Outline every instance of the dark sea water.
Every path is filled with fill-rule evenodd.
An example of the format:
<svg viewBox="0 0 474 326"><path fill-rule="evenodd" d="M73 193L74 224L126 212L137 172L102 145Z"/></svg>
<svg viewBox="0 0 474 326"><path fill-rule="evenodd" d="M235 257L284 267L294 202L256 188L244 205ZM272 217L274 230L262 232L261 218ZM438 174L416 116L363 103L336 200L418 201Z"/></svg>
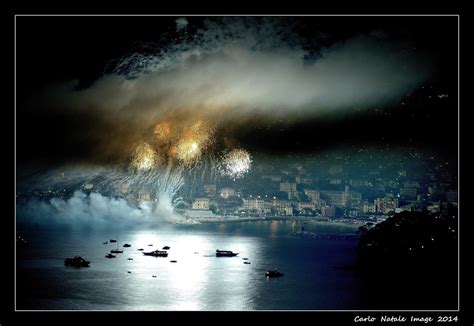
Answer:
<svg viewBox="0 0 474 326"><path fill-rule="evenodd" d="M140 230L44 230L16 230L29 241L26 247L17 249L16 272L16 301L18 310L198 310L214 311L219 310L328 310L357 309L363 307L364 302L362 285L352 269L343 267L354 263L356 253L357 239L352 238L310 237L297 237L289 235L294 229L299 230L302 225L284 221L222 223L194 225L164 225L156 229ZM316 225L304 224L305 228L318 234L340 234L355 233L355 228L326 225ZM92 262L89 268L64 267L64 258L79 255ZM171 247L167 258L144 256L137 248L143 248L146 252L167 246ZM125 252L112 259L105 258L106 253L115 248L117 244L102 242L119 237L119 246ZM216 258L214 253L216 249L229 250L240 253L237 257ZM267 279L264 272L275 268L284 273L284 277ZM123 243L131 243L131 248L122 248ZM244 264L243 258L248 258L249 264Z"/></svg>

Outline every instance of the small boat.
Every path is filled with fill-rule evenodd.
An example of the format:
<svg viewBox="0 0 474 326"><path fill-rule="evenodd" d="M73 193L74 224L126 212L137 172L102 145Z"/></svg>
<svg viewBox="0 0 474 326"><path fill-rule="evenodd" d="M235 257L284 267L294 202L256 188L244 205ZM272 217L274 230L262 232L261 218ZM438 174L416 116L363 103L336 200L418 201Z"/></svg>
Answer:
<svg viewBox="0 0 474 326"><path fill-rule="evenodd" d="M266 274L267 277L280 277L284 275L284 274L276 270L272 271L267 271Z"/></svg>
<svg viewBox="0 0 474 326"><path fill-rule="evenodd" d="M154 278L158 277L156 275L152 275L153 279Z"/></svg>
<svg viewBox="0 0 474 326"><path fill-rule="evenodd" d="M128 260L133 260L133 258L128 258Z"/></svg>
<svg viewBox="0 0 474 326"><path fill-rule="evenodd" d="M245 260L244 264L252 264L250 262L246 261Z"/></svg>
<svg viewBox="0 0 474 326"><path fill-rule="evenodd" d="M140 248L136 250L140 251L143 251L145 249L142 248Z"/></svg>
<svg viewBox="0 0 474 326"><path fill-rule="evenodd" d="M108 244L108 241L104 241L106 242L103 242L103 244Z"/></svg>
<svg viewBox="0 0 474 326"><path fill-rule="evenodd" d="M238 255L238 253L235 253L231 251L225 250L216 250L216 257L233 257Z"/></svg>
<svg viewBox="0 0 474 326"><path fill-rule="evenodd" d="M110 241L109 239L110 243L114 243L118 241L114 239L110 239Z"/></svg>
<svg viewBox="0 0 474 326"><path fill-rule="evenodd" d="M131 273L131 271L127 271L127 273Z"/></svg>
<svg viewBox="0 0 474 326"><path fill-rule="evenodd" d="M169 246L165 246L161 249L165 250L169 250L171 248Z"/></svg>
<svg viewBox="0 0 474 326"><path fill-rule="evenodd" d="M115 258L116 256L110 253L109 252L108 254L104 256L107 258Z"/></svg>
<svg viewBox="0 0 474 326"><path fill-rule="evenodd" d="M143 254L147 256L162 257L167 257L168 255L167 251L166 251L154 250L156 251L148 252L143 252Z"/></svg>
<svg viewBox="0 0 474 326"><path fill-rule="evenodd" d="M242 260L248 260L248 258L242 258Z"/></svg>
<svg viewBox="0 0 474 326"><path fill-rule="evenodd" d="M75 256L74 258L66 258L64 263L65 265L65 266L84 267L89 267L90 261L86 261L86 260L79 256Z"/></svg>
<svg viewBox="0 0 474 326"><path fill-rule="evenodd" d="M123 245L123 247L131 247L131 245L126 243L126 244Z"/></svg>
<svg viewBox="0 0 474 326"><path fill-rule="evenodd" d="M177 263L177 260L172 260L169 262L173 263Z"/></svg>

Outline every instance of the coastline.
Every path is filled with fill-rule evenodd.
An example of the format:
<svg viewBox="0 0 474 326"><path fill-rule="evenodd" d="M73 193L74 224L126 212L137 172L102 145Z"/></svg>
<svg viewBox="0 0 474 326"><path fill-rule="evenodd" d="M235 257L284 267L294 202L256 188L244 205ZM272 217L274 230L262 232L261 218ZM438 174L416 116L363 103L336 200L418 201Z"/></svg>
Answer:
<svg viewBox="0 0 474 326"><path fill-rule="evenodd" d="M280 221L293 222L293 221L306 224L316 225L333 226L337 226L344 227L352 229L357 229L366 222L356 220L326 221L316 220L305 218L304 219L300 218L274 217L247 217L215 216L217 217L205 218L199 218L189 219L185 220L190 224L194 224L199 223L199 224L216 223L232 223L247 222L270 221Z"/></svg>
<svg viewBox="0 0 474 326"><path fill-rule="evenodd" d="M361 226L365 224L365 222L363 221L357 221L357 223L350 223L343 221L309 221L309 223L317 225L325 225L340 226L357 229Z"/></svg>

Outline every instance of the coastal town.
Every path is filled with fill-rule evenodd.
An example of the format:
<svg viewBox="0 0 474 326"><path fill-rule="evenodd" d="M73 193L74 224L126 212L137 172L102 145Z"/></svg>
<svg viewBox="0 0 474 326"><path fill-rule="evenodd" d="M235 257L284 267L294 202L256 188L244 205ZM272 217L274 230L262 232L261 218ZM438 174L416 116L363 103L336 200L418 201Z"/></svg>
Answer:
<svg viewBox="0 0 474 326"><path fill-rule="evenodd" d="M358 225L370 222L377 223L401 211L424 211L441 216L448 214L448 208L456 208L458 203L457 179L456 168L440 158L414 153L402 154L387 150L373 150L355 149L351 151L314 155L306 158L292 157L278 163L269 163L268 159L255 160L253 168L245 177L235 180L227 178L203 178L197 182L195 174L202 173L199 169L185 176L184 183L175 196L180 198L174 206L174 211L189 222L210 222L285 219L291 220L300 219L331 223L343 223L349 225ZM45 199L56 197L67 199L78 188L85 193L98 192L105 193L99 187L100 179L76 185L68 179L68 174L62 173L57 178L70 184L62 189L32 189L27 193L17 193L18 201L33 196ZM132 189L126 184L118 184L107 195L125 199L137 208L146 203L153 204L161 199L150 189Z"/></svg>
<svg viewBox="0 0 474 326"><path fill-rule="evenodd" d="M415 154L405 157L384 152L370 153L356 156L348 154L321 155L301 162L290 162L279 167L269 164L260 164L243 180L217 184L207 183L202 185L177 207L177 211L192 220L204 221L230 221L256 219L303 219L350 224L360 224L368 221L379 222L395 214L404 211L425 211L437 215L447 215L449 208L457 207L458 197L456 176L449 166L449 162L441 162L432 156L425 158Z"/></svg>

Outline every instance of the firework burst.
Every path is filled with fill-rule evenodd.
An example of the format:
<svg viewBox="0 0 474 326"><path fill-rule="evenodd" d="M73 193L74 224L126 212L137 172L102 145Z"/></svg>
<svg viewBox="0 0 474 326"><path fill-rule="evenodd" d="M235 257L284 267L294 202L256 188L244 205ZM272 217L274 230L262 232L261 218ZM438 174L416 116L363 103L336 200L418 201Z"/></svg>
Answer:
<svg viewBox="0 0 474 326"><path fill-rule="evenodd" d="M141 141L136 147L133 154L131 165L138 170L150 170L154 168L159 164L160 160L158 153L147 143Z"/></svg>
<svg viewBox="0 0 474 326"><path fill-rule="evenodd" d="M249 172L251 168L252 158L249 152L244 149L235 149L223 155L219 164L219 170L221 174L231 177L233 179L242 178L245 174Z"/></svg>
<svg viewBox="0 0 474 326"><path fill-rule="evenodd" d="M203 121L198 121L186 129L183 133L183 135L176 145L171 150L174 156L180 161L183 166L191 166L199 161L206 150L213 144L214 138L215 128L208 123Z"/></svg>

